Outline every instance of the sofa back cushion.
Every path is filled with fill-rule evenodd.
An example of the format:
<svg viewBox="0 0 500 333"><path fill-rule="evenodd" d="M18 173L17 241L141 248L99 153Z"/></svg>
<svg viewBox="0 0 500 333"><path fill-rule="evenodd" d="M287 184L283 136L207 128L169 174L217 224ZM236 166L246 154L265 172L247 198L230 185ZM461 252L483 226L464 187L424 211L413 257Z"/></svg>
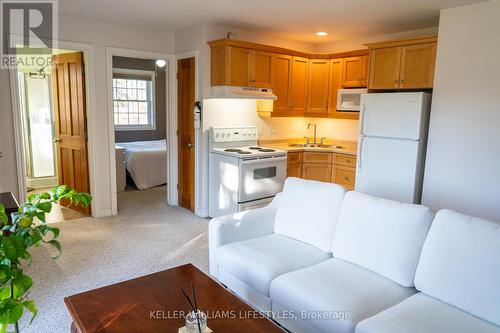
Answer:
<svg viewBox="0 0 500 333"><path fill-rule="evenodd" d="M335 234L332 251L335 257L351 262L384 276L403 286L410 287L414 286L414 276L424 241L432 221L433 213L426 207L420 205L406 204L379 198L357 192L349 192L345 196Z"/></svg>
<svg viewBox="0 0 500 333"><path fill-rule="evenodd" d="M460 214L450 210L442 210L437 213L423 248L415 279L416 288L429 295L500 326L500 224Z"/></svg>
<svg viewBox="0 0 500 333"><path fill-rule="evenodd" d="M314 246L326 252L331 252L331 245L340 208L346 190L341 186L335 184L301 179L290 177L285 182L283 191L281 195L276 214L274 232L280 234L296 239Z"/></svg>

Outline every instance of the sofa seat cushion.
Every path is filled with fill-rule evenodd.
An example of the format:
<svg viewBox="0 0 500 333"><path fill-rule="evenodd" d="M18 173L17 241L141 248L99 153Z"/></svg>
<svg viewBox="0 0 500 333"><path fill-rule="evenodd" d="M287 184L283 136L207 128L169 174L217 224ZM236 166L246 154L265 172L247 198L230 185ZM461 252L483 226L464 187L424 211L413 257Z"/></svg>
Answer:
<svg viewBox="0 0 500 333"><path fill-rule="evenodd" d="M416 271L415 282L416 288L424 293L486 320L500 326L500 224L460 214L450 210L442 210L437 213L422 251L421 258Z"/></svg>
<svg viewBox="0 0 500 333"><path fill-rule="evenodd" d="M262 237L229 244L222 246L217 249L217 262L220 267L264 295L269 296L269 286L272 280L282 274L313 265L317 263L331 258L331 254L320 250L313 246L279 234L272 234Z"/></svg>
<svg viewBox="0 0 500 333"><path fill-rule="evenodd" d="M382 311L400 302L416 292L415 288L406 288L384 277L361 267L339 259L333 258L307 268L283 275L275 279L271 284L270 292L272 303L276 302L295 313L305 311L306 316L299 316L324 332L346 333L353 332L357 323ZM312 318L317 315L321 318Z"/></svg>
<svg viewBox="0 0 500 333"><path fill-rule="evenodd" d="M286 180L280 199L276 214L274 228L274 232L280 234L291 237L306 243L313 245L326 252L331 252L332 241L339 213L346 189L339 185L290 177Z"/></svg>
<svg viewBox="0 0 500 333"><path fill-rule="evenodd" d="M441 301L431 297L423 293L417 293L398 304L378 314L359 323L356 329L356 333L461 333L500 333L500 327L492 324L470 314L462 311Z"/></svg>
<svg viewBox="0 0 500 333"><path fill-rule="evenodd" d="M433 218L433 214L429 208L419 205L407 204L375 197L357 192L348 192L344 198L333 242L332 252L334 257L348 261L382 275L406 287L414 287L414 276L422 248Z"/></svg>

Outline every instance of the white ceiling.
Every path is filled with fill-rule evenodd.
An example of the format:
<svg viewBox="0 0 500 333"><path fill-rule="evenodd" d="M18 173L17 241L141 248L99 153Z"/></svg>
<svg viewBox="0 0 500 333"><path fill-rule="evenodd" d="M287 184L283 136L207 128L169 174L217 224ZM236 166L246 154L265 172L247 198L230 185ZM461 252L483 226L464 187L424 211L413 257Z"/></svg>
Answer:
<svg viewBox="0 0 500 333"><path fill-rule="evenodd" d="M480 2L480 0L277 0L129 0L59 0L59 11L101 19L174 30L205 23L218 23L258 29L264 29L289 39L311 43L328 42L437 26L439 18L439 10L471 3ZM330 36L321 38L314 35L315 31L328 31Z"/></svg>

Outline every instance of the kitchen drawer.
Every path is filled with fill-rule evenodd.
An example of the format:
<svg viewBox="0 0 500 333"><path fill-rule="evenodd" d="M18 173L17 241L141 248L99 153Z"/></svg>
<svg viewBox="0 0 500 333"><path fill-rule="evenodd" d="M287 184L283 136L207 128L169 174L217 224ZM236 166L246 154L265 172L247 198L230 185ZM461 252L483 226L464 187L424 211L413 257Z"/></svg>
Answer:
<svg viewBox="0 0 500 333"><path fill-rule="evenodd" d="M351 190L354 189L355 181L355 169L353 168L341 166L336 165L334 168L334 177L333 181L336 183L341 185Z"/></svg>
<svg viewBox="0 0 500 333"><path fill-rule="evenodd" d="M355 156L339 154L335 154L335 159L334 164L339 165L341 165L351 167L355 167L356 165L356 161L357 161Z"/></svg>
<svg viewBox="0 0 500 333"><path fill-rule="evenodd" d="M302 157L304 163L332 163L333 158L332 153L322 152L304 152Z"/></svg>
<svg viewBox="0 0 500 333"><path fill-rule="evenodd" d="M289 164L294 163L298 163L302 162L302 152L289 152L287 155L287 163Z"/></svg>
<svg viewBox="0 0 500 333"><path fill-rule="evenodd" d="M332 164L324 163L303 163L302 172L302 178L306 179L319 181L326 182L331 182L331 178Z"/></svg>

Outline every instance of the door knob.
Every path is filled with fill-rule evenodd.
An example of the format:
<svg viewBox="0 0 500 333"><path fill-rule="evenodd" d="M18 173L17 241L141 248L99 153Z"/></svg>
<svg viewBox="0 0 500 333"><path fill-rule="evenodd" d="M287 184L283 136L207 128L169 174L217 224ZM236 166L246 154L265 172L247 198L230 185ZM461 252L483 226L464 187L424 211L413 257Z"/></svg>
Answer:
<svg viewBox="0 0 500 333"><path fill-rule="evenodd" d="M192 143L188 143L186 144L187 148L191 149L193 146L193 144Z"/></svg>
<svg viewBox="0 0 500 333"><path fill-rule="evenodd" d="M62 140L58 138L57 137L54 141L54 143L58 143L62 142Z"/></svg>

